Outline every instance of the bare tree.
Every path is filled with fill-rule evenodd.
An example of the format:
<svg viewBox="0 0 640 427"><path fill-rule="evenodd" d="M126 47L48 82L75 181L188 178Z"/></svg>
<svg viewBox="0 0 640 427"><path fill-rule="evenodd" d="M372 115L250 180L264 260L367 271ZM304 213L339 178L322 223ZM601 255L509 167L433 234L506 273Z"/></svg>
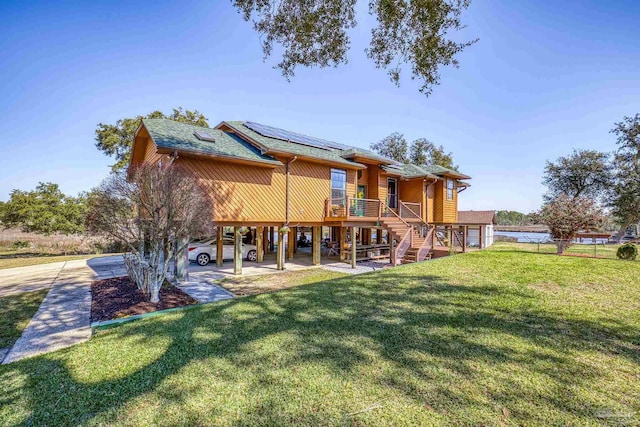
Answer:
<svg viewBox="0 0 640 427"><path fill-rule="evenodd" d="M184 250L190 236L199 236L208 234L211 230L212 206L211 199L200 185L196 177L172 160L152 164L142 164L127 171L117 171L104 181L98 189L91 194L88 203L87 226L89 230L121 242L128 248L129 253L125 255L125 265L130 276L140 290L150 297L150 301L154 303L159 302L159 292L176 254Z"/></svg>
<svg viewBox="0 0 640 427"><path fill-rule="evenodd" d="M591 231L599 229L604 222L604 217L603 213L594 200L586 197L571 197L565 194L561 194L555 198L546 202L542 207L540 211L533 214L534 222L547 225L557 247L557 254L563 254L566 248L571 245L577 233L581 231Z"/></svg>

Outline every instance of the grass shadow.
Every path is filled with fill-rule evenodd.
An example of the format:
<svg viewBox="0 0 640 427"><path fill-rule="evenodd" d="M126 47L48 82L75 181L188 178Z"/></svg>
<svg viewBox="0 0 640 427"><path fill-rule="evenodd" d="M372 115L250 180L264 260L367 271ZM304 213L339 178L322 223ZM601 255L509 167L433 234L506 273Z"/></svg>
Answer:
<svg viewBox="0 0 640 427"><path fill-rule="evenodd" d="M521 424L543 424L556 421L597 421L595 412L602 404L602 395L583 392L603 382L607 374L595 368L582 352L590 348L602 355L621 357L637 369L640 364L638 329L623 322L605 327L597 322L564 317L546 311L530 290L524 288L457 284L439 275L414 274L415 269L395 269L329 281L273 293L205 306L116 328L82 346L0 368L0 384L5 388L0 407L25 406L29 413L8 424L64 425L150 422L160 424L215 424L219 416L227 425L340 424L354 420L346 416L370 397L394 401L395 408L385 407L379 420L369 411L356 416L362 421L380 424L409 415L393 412L413 407L410 420L443 420L453 415L454 423L493 424L506 413L498 407L511 407L508 421ZM142 405L150 393L158 410L143 410L145 416L130 412L127 405ZM7 385L7 375L24 380L14 389ZM173 409L164 411L161 402Z"/></svg>

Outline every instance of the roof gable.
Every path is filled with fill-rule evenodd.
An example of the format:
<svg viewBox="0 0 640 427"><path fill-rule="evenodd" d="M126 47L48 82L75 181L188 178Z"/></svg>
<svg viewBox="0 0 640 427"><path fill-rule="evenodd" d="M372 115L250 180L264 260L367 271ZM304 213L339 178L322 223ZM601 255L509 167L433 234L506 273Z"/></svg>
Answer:
<svg viewBox="0 0 640 427"><path fill-rule="evenodd" d="M303 144L262 135L247 126L241 121L224 121L217 128L223 127L225 125L256 142L262 148L264 152L270 152L276 154L287 154L321 160L352 167L361 168L366 167L359 163L347 160L339 155L343 150L334 149L318 148Z"/></svg>
<svg viewBox="0 0 640 427"><path fill-rule="evenodd" d="M495 211L458 211L458 224L485 224L487 225L492 224L497 224L497 220Z"/></svg>
<svg viewBox="0 0 640 427"><path fill-rule="evenodd" d="M186 123L182 123L167 119L143 119L143 124L149 133L154 142L160 149L226 158L226 159L247 161L275 165L281 165L282 163L270 156L263 154L255 147L236 135L218 130ZM214 141L201 140L196 136L196 132L205 133L213 137Z"/></svg>

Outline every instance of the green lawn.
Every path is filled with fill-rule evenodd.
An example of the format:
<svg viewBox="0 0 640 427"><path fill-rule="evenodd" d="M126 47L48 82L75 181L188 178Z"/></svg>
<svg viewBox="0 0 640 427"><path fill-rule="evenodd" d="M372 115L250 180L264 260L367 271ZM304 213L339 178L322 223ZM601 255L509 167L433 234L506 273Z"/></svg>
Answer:
<svg viewBox="0 0 640 427"><path fill-rule="evenodd" d="M0 349L10 347L20 336L23 330L28 324L32 317L38 309L48 290L41 290L37 291L29 292L3 297L0 298Z"/></svg>
<svg viewBox="0 0 640 427"><path fill-rule="evenodd" d="M111 254L76 255L47 255L24 253L16 251L0 252L0 269L10 268L52 263L86 259L97 257L107 256Z"/></svg>
<svg viewBox="0 0 640 427"><path fill-rule="evenodd" d="M612 259L617 259L616 254L617 250L620 245L612 244L608 244L604 245L600 244L596 245L588 244L574 244L564 252L568 255L584 255L594 257ZM553 254L557 254L557 247L553 244L520 243L502 242L496 242L493 247L494 250L517 250L527 252ZM640 258L636 260L640 262Z"/></svg>
<svg viewBox="0 0 640 427"><path fill-rule="evenodd" d="M640 267L639 263L525 253L500 246L495 250L480 251L358 276L340 278L290 289L203 306L132 323L100 334L84 344L43 356L0 367L0 425L347 425L640 425Z"/></svg>

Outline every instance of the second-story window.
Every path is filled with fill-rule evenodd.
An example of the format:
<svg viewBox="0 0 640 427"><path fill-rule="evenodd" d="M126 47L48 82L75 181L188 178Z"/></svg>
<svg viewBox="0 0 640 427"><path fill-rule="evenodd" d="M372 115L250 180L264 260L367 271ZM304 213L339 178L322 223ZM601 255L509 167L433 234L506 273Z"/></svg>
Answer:
<svg viewBox="0 0 640 427"><path fill-rule="evenodd" d="M347 175L345 170L333 169L331 171L331 192L332 204L337 205L344 206L346 203L346 185Z"/></svg>
<svg viewBox="0 0 640 427"><path fill-rule="evenodd" d="M453 200L454 196L454 190L455 186L454 181L453 179L447 179L446 182L447 200Z"/></svg>

